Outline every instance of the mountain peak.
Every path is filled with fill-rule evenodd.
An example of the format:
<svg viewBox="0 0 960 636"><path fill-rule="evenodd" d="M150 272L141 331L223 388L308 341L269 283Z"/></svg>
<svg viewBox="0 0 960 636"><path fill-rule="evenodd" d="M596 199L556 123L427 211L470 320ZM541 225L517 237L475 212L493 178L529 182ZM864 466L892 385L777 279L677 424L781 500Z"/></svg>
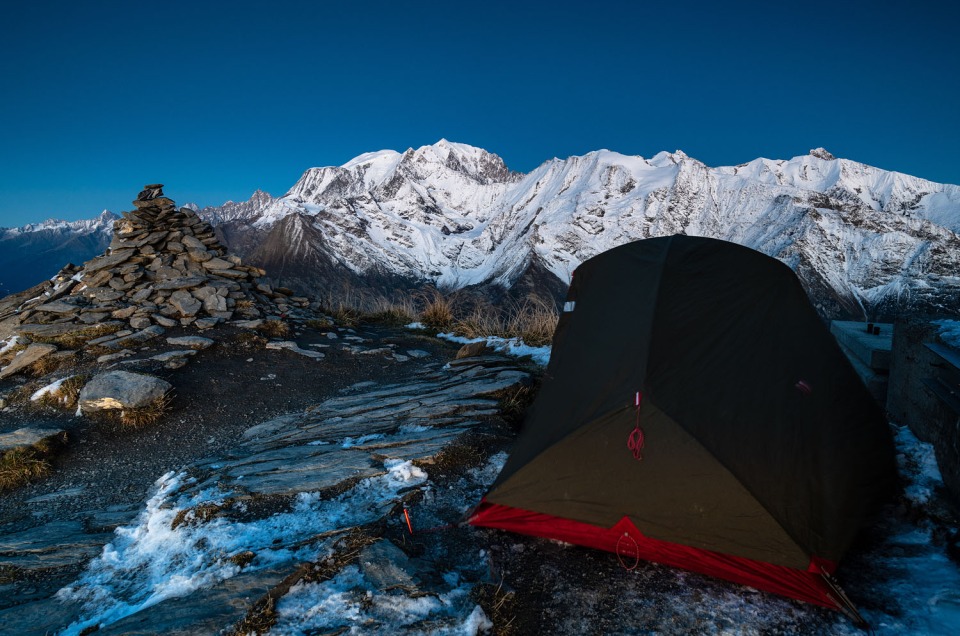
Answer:
<svg viewBox="0 0 960 636"><path fill-rule="evenodd" d="M818 147L810 150L808 154L814 157L825 160L834 160L837 158L823 147Z"/></svg>

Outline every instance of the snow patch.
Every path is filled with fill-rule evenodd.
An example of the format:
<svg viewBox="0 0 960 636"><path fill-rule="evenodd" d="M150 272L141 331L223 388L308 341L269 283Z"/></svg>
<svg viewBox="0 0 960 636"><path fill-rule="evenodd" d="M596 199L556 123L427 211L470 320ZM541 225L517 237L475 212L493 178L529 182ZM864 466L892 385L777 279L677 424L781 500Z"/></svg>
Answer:
<svg viewBox="0 0 960 636"><path fill-rule="evenodd" d="M937 320L932 323L940 327L939 335L941 339L950 346L960 349L960 321L954 320Z"/></svg>
<svg viewBox="0 0 960 636"><path fill-rule="evenodd" d="M467 338L450 333L438 333L437 337L456 343L465 344L480 342L486 342L487 346L499 352L516 357L530 356L536 364L546 367L549 362L552 346L535 347L525 344L521 338L504 338L496 336L491 336L472 338Z"/></svg>

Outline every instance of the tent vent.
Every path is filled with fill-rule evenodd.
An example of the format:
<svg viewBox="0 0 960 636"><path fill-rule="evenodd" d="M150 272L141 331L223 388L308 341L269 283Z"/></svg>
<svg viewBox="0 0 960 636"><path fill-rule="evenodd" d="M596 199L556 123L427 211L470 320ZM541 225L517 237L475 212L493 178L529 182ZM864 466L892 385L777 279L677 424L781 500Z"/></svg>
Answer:
<svg viewBox="0 0 960 636"><path fill-rule="evenodd" d="M573 312L575 308L575 301L566 301L564 305L563 311L566 312Z"/></svg>

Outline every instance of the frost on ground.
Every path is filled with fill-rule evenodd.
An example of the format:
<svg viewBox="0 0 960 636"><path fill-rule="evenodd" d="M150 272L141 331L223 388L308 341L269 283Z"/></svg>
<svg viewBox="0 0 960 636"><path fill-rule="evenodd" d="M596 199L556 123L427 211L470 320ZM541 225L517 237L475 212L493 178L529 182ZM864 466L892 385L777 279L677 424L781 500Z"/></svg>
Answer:
<svg viewBox="0 0 960 636"><path fill-rule="evenodd" d="M452 333L439 333L436 337L462 344L484 342L492 349L498 352L519 358L528 356L537 364L544 367L550 362L551 346L535 347L525 344L521 338L504 338L496 336L469 338L458 336Z"/></svg>
<svg viewBox="0 0 960 636"><path fill-rule="evenodd" d="M103 627L167 599L185 596L238 574L284 563L310 562L330 556L331 539L309 543L302 540L339 529L356 527L380 518L396 503L401 492L420 487L425 497L416 517L419 525L449 521L450 507L465 511L467 498L477 498L498 472L505 456L497 456L494 467L472 472L459 487L437 497L427 480L427 474L409 461L386 460L383 475L362 480L339 496L327 500L316 493L300 493L291 511L245 523L219 517L200 523L190 522L204 506L222 506L230 494L213 488L191 494L192 479L184 474L167 473L157 481L157 490L133 526L119 528L114 539L76 582L57 593L60 600L82 603L83 615L62 633L74 636L93 626ZM475 634L491 625L481 609L469 598L470 587L455 570L445 574L441 591L412 598L403 594L377 590L357 566L347 566L332 580L295 586L278 606L279 619L273 634L299 634L322 628L349 627L396 633L413 625L422 625L413 632L437 634ZM257 554L252 562L241 567L236 558L247 551ZM483 562L463 571L483 572Z"/></svg>
<svg viewBox="0 0 960 636"><path fill-rule="evenodd" d="M300 493L287 510L252 520L214 514L235 494L217 487L203 488L186 473L164 475L135 523L117 530L114 539L74 584L61 590L58 598L82 604L81 616L62 633L76 635L93 626L106 626L157 603L215 585L238 574L288 564L332 564L327 575L298 581L277 598L269 633L286 636L321 633L481 634L495 628L499 633L608 634L863 634L841 614L686 571L645 563L628 573L611 554L546 540L456 524L481 497L503 467L507 453L497 452L454 473L432 472L403 459L385 460L380 474L353 482L338 494ZM960 634L960 569L947 555L944 537L951 531L927 512L937 503L942 485L931 447L917 440L907 428L895 428L899 465L907 486L900 510L891 510L841 565L840 578L876 634ZM384 522L386 535L372 536L347 559L337 544L343 530ZM374 438L378 445L389 444L421 425L404 425ZM329 445L343 453L363 441L358 435ZM413 535L409 534L402 514L387 515L402 502L409 510ZM478 597L481 587L493 591L496 609ZM249 563L236 560L245 553L253 555Z"/></svg>
<svg viewBox="0 0 960 636"><path fill-rule="evenodd" d="M940 338L949 345L956 348L960 348L960 321L954 320L944 320L933 321L933 324L940 326Z"/></svg>

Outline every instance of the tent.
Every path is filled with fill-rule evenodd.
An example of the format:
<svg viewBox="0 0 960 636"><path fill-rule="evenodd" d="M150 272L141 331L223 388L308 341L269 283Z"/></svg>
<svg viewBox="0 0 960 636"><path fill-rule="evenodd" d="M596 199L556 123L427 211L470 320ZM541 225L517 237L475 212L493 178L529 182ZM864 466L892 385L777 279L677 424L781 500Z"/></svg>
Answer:
<svg viewBox="0 0 960 636"><path fill-rule="evenodd" d="M499 476L470 519L470 523L612 551L630 569L643 559L695 571L858 615L830 575L864 522L878 510L895 481L893 441L885 419L810 303L793 270L777 260L737 244L702 237L672 236L633 242L602 253L577 267L553 341L552 353L538 396Z"/></svg>

